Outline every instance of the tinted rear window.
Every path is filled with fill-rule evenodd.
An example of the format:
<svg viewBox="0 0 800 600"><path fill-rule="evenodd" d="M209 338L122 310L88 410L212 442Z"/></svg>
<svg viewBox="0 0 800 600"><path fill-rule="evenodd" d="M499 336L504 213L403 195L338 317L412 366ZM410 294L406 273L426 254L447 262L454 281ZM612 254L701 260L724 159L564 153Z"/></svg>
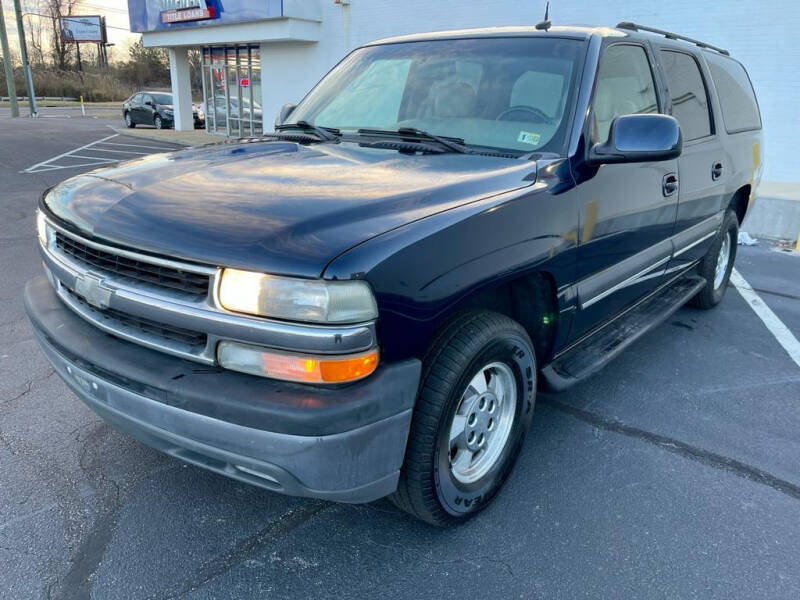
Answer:
<svg viewBox="0 0 800 600"><path fill-rule="evenodd" d="M761 129L761 122L756 99L750 80L745 70L738 62L718 54L707 53L706 57L708 61L713 81L718 94L722 110L725 127L728 133L757 129Z"/></svg>

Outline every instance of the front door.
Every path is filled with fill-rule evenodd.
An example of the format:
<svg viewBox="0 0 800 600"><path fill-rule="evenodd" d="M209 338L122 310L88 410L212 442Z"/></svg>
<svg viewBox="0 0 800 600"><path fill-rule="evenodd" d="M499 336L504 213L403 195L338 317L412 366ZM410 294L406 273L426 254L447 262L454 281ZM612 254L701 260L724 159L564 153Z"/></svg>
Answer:
<svg viewBox="0 0 800 600"><path fill-rule="evenodd" d="M570 337L574 340L621 311L657 286L672 252L671 236L675 220L678 197L677 160L593 166L584 166L576 176L581 207L577 275L578 308L574 317ZM615 43L606 47L600 59L589 119L591 143L603 143L608 140L612 122L616 117L628 114L661 112L649 51L645 46L631 43Z"/></svg>
<svg viewBox="0 0 800 600"><path fill-rule="evenodd" d="M143 112L142 108L143 98L144 94L138 93L133 97L131 101L130 115L132 123L142 123L142 116Z"/></svg>
<svg viewBox="0 0 800 600"><path fill-rule="evenodd" d="M150 94L143 94L143 103L140 109L140 121L141 123L154 125L155 109L154 100Z"/></svg>

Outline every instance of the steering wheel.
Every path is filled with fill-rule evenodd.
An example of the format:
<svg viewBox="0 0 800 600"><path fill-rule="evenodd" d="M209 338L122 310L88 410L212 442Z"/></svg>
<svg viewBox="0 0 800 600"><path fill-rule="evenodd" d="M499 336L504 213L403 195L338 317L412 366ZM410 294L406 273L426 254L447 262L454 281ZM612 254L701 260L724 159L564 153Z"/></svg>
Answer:
<svg viewBox="0 0 800 600"><path fill-rule="evenodd" d="M529 120L527 119L510 119L509 116L517 112L523 112L534 118L530 119L534 122L543 123L552 123L552 119L548 115L538 108L525 105L516 105L502 111L495 119L499 121L508 120Z"/></svg>

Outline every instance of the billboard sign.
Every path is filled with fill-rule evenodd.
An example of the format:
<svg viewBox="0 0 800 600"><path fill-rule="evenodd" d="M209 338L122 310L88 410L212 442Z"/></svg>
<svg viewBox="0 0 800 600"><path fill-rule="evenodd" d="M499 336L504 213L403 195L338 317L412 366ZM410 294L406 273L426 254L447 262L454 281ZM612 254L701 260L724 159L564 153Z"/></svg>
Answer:
<svg viewBox="0 0 800 600"><path fill-rule="evenodd" d="M139 33L205 26L239 23L279 18L283 16L283 0L128 0L128 8L131 32Z"/></svg>
<svg viewBox="0 0 800 600"><path fill-rule="evenodd" d="M70 15L59 18L60 35L62 43L85 42L90 42L101 43L105 41L102 18L100 15L78 16Z"/></svg>

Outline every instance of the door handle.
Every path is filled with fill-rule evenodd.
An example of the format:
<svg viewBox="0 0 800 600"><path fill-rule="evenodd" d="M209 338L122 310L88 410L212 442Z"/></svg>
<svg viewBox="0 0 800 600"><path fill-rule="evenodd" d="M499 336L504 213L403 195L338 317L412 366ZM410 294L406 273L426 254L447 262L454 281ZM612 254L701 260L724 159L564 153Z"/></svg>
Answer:
<svg viewBox="0 0 800 600"><path fill-rule="evenodd" d="M671 196L677 192L679 187L679 182L678 177L676 173L668 173L663 177L662 186L662 192L665 197Z"/></svg>
<svg viewBox="0 0 800 600"><path fill-rule="evenodd" d="M722 163L716 162L712 167L711 172L712 180L719 180L722 175L724 169Z"/></svg>

